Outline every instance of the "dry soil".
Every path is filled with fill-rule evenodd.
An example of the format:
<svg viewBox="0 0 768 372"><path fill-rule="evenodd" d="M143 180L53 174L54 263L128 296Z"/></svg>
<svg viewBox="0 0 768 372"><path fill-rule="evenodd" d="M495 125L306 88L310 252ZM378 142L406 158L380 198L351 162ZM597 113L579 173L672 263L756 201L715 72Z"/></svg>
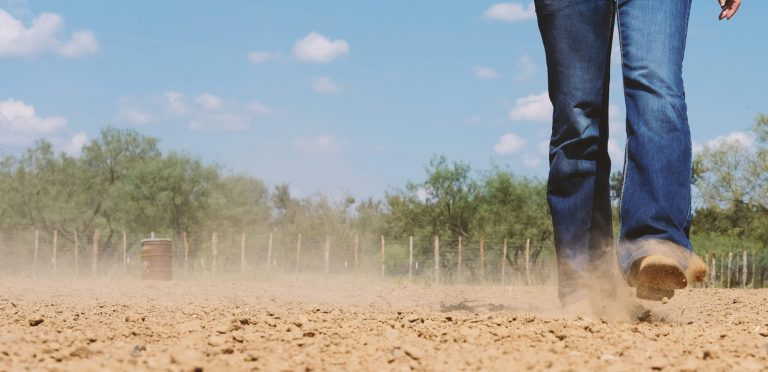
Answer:
<svg viewBox="0 0 768 372"><path fill-rule="evenodd" d="M265 282L222 282L200 281L156 282L126 281L43 281L3 280L0 284L0 370L487 370L553 369L565 370L768 370L768 290L730 289L684 289L666 303L641 303L649 312L630 307L624 318L566 314L557 305L554 287L433 286L365 283L360 279L327 281L321 278L288 279Z"/></svg>

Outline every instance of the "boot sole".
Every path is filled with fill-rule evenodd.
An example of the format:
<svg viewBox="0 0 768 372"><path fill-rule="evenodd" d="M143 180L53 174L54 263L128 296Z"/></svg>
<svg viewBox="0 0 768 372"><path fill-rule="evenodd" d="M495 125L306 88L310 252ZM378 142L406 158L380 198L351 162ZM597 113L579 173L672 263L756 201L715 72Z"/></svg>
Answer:
<svg viewBox="0 0 768 372"><path fill-rule="evenodd" d="M647 300L660 301L665 297L670 298L674 296L674 290L685 288L688 283L686 275L675 260L660 255L652 255L644 258L637 273L636 297Z"/></svg>

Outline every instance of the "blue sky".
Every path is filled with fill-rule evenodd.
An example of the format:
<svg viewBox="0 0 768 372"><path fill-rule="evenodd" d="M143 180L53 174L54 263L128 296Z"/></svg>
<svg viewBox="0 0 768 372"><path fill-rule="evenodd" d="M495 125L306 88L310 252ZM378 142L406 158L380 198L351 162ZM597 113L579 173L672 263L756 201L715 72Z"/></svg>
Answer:
<svg viewBox="0 0 768 372"><path fill-rule="evenodd" d="M48 139L61 150L77 155L82 144L108 125L134 129L160 138L164 150L182 150L226 167L229 171L254 175L272 185L288 181L301 196L318 192L380 197L383 192L423 178L424 166L435 153L470 163L478 171L496 163L524 175L546 177L546 156L543 148L549 134L544 54L530 2L458 1L282 1L208 0L108 2L92 0L65 1L0 1L0 152L15 155L39 137ZM695 0L691 17L684 74L694 143L697 147L726 139L752 143L747 131L758 113L768 113L768 22L768 1L747 0L733 21L719 22L716 0ZM624 142L620 63L616 57L612 67L612 154L616 168L620 165Z"/></svg>

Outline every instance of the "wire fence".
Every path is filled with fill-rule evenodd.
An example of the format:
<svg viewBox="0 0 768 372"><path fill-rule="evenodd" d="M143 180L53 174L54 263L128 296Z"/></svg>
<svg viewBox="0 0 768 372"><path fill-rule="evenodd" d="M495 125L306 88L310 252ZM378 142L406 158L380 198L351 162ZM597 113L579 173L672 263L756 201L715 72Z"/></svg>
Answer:
<svg viewBox="0 0 768 372"><path fill-rule="evenodd" d="M437 284L540 285L555 285L557 278L556 260L551 243L535 241L522 237L500 238L392 237L369 234L346 233L338 235L329 235L269 232L184 233L172 240L172 249L174 277L180 279L209 278L234 279L261 279L294 274L363 275L385 279ZM140 278L142 269L142 240L152 237L153 233L111 232L107 234L15 229L10 231L0 231L0 275L39 278L71 277ZM720 258L710 253L704 258L711 269L704 286L731 288L763 288L766 274L766 252L734 251Z"/></svg>

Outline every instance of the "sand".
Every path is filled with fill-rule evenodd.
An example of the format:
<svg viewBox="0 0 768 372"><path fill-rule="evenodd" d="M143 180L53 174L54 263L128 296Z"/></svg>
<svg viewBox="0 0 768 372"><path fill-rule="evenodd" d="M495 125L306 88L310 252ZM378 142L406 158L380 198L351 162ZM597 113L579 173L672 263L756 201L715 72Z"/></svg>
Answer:
<svg viewBox="0 0 768 372"><path fill-rule="evenodd" d="M768 370L768 290L730 289L683 289L666 303L641 302L649 312L627 312L625 320L597 316L564 314L557 304L554 287L440 286L365 283L361 279L328 281L321 278L287 279L264 282L175 281L171 282L48 280L44 281L3 280L0 284L0 370L377 370L517 370L521 369L592 370Z"/></svg>

